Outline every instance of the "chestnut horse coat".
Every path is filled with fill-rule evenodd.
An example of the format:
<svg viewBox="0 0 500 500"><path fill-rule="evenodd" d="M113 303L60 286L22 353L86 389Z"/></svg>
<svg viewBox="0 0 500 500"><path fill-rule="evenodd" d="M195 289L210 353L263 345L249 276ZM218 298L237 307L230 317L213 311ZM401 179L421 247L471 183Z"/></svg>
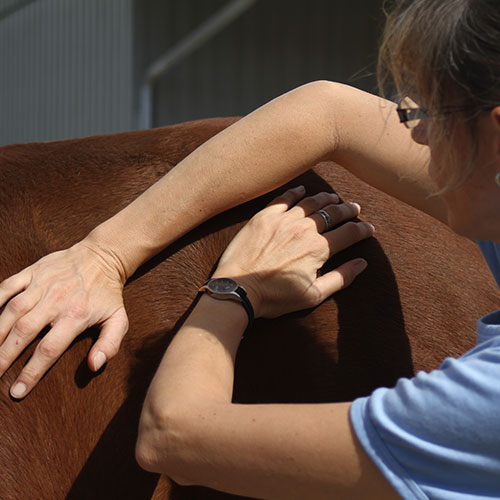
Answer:
<svg viewBox="0 0 500 500"><path fill-rule="evenodd" d="M375 236L335 256L327 266L332 267L352 256L363 256L369 263L368 269L348 288L334 295L319 307L274 320L257 320L241 345L237 359L234 400L238 402L318 402L351 400L381 386L393 386L398 378L438 367L446 356L458 356L475 343L475 318L496 308L496 286L474 244L453 234L447 227L360 182L336 165L323 163L289 184L304 183L309 193L335 189L343 199L361 203L364 217L378 228ZM131 326L118 355L99 374L90 373L84 359L99 330L91 329L80 336L25 400L17 402L9 398L8 389L34 349L31 345L0 380L0 500L121 499L206 499L231 497L205 488L177 486L164 477L141 470L134 461L134 448L140 411L145 392L166 347L194 303L199 285L209 276L219 255L243 223L275 196L275 192L215 217L179 240L138 270L125 287L124 298ZM231 123L234 119L214 119L144 131L66 141L0 147L0 281L25 267L46 254L70 246L131 201L208 138Z"/></svg>

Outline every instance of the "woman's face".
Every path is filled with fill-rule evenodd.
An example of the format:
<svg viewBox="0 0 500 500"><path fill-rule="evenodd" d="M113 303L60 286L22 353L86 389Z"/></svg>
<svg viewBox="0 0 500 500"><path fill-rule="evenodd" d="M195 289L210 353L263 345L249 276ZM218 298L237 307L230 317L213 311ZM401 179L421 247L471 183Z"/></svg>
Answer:
<svg viewBox="0 0 500 500"><path fill-rule="evenodd" d="M472 173L456 188L440 195L448 208L448 224L457 233L475 240L482 239L487 239L500 242L500 188L495 181L496 174L500 172L500 106L478 118L478 151L474 158ZM445 164L446 158L441 147L432 141L432 118L425 118L417 127L412 130L412 137L417 143L429 146L431 155L431 161L429 167L429 174L440 189L444 187L448 179L444 178L444 173L451 170L449 165ZM458 125L457 133L453 137L451 145L457 153L458 164L450 167L454 169L464 170L472 147L472 143L465 125Z"/></svg>

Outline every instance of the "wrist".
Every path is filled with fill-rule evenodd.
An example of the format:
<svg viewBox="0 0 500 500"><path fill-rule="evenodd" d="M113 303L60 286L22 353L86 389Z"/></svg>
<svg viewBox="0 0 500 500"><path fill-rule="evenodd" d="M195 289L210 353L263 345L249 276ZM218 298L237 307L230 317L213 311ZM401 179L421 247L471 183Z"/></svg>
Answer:
<svg viewBox="0 0 500 500"><path fill-rule="evenodd" d="M246 312L248 319L248 326L252 325L254 318L254 310L244 287L232 278L226 277L212 277L201 286L198 292L206 293L212 298L216 300L231 301L240 304Z"/></svg>
<svg viewBox="0 0 500 500"><path fill-rule="evenodd" d="M72 250L78 251L83 250L91 255L99 261L99 264L104 265L105 269L114 276L124 285L130 275L127 271L125 264L119 254L110 246L106 242L101 240L99 232L96 228L85 238L73 246Z"/></svg>
<svg viewBox="0 0 500 500"><path fill-rule="evenodd" d="M260 303L261 303L254 280L249 275L245 275L241 270L225 268L223 269L217 269L212 276L211 279L222 278L229 278L235 281L245 290L247 298L252 307L254 320L260 316Z"/></svg>
<svg viewBox="0 0 500 500"><path fill-rule="evenodd" d="M237 343L232 347L237 347L248 325L248 316L241 304L235 301L227 300L219 300L212 297L207 293L201 294L201 296L195 308L186 323L186 325L195 324L215 336L233 340Z"/></svg>

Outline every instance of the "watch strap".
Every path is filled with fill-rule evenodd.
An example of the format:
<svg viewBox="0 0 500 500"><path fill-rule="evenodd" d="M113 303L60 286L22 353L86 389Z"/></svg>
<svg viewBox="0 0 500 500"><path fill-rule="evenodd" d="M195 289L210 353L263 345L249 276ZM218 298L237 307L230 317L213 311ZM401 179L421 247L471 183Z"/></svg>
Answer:
<svg viewBox="0 0 500 500"><path fill-rule="evenodd" d="M247 313L249 322L248 321L248 326L249 326L253 323L254 317L254 313L252 305L248 297L246 290L240 285L238 285L237 290L236 288L235 292L241 299L241 303L245 309L246 313Z"/></svg>
<svg viewBox="0 0 500 500"><path fill-rule="evenodd" d="M212 298L219 300L231 300L240 303L244 308L247 314L248 318L248 326L252 325L254 318L254 310L247 293L244 287L231 278L230 279L237 285L235 289L230 292L226 293L220 293L214 294L209 286L211 281L219 278L213 278L208 280L200 287L199 292L205 292L209 294Z"/></svg>

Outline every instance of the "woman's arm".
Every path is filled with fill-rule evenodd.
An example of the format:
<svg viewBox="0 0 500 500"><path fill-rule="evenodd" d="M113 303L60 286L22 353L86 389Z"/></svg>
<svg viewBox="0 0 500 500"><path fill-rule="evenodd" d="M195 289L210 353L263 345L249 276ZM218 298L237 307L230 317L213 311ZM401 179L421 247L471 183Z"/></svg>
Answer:
<svg viewBox="0 0 500 500"><path fill-rule="evenodd" d="M205 486L231 493L255 498L292 499L349 498L390 500L398 497L358 443L349 423L350 403L287 405L243 405L231 403L234 362L236 351L247 321L246 313L237 303L219 301L203 295L193 313L174 339L161 364L149 392L141 418L137 455L140 466L150 471L166 474L179 484Z"/></svg>
<svg viewBox="0 0 500 500"><path fill-rule="evenodd" d="M130 277L137 267L180 236L216 214L277 188L323 160L333 160L373 186L445 222L446 216L443 203L437 198L428 198L435 186L427 175L428 148L417 144L411 138L410 131L400 124L393 103L346 85L320 81L303 86L275 99L232 125L201 146L129 206L97 228L88 238L92 243L111 252L121 264L123 276Z"/></svg>
<svg viewBox="0 0 500 500"><path fill-rule="evenodd" d="M0 317L0 377L47 324L52 326L20 374L11 392L14 397L25 397L78 334L94 324L101 325L101 334L88 355L89 368L96 370L115 355L127 330L128 322L122 299L122 289L126 281L141 264L188 231L214 215L273 189L302 173L321 160L333 160L341 163L367 182L445 221L446 216L442 206L435 198L427 198L432 186L426 173L427 149L414 143L407 129L400 125L392 103L347 86L328 82L314 82L283 95L237 122L201 146L130 205L94 230L82 241L70 249L49 255L0 284L0 306L7 304Z"/></svg>
<svg viewBox="0 0 500 500"><path fill-rule="evenodd" d="M260 498L359 498L388 499L399 498L359 445L349 423L349 403L312 405L240 405L231 403L236 351L248 321L245 310L239 303L217 300L204 294L167 350L148 392L141 417L136 458L148 470L165 473L181 484L198 484L237 494ZM350 223L322 235L324 222L314 211L325 208L335 222L341 222L358 214L356 205L332 205L333 197L324 194L305 199L291 209L301 195L296 189L286 193L252 219L233 241L222 257L215 276L231 276L246 287L257 316L271 317L293 310L318 304L333 292L347 286L366 265L358 259L347 263L338 269L317 278L317 271L329 256L372 234L372 228L366 223Z"/></svg>

